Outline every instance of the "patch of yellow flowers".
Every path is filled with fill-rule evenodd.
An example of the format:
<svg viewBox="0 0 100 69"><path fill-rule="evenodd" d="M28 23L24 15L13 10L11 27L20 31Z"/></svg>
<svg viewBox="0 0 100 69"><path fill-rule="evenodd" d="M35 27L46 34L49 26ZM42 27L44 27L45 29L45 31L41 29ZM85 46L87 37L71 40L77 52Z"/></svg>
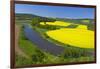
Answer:
<svg viewBox="0 0 100 69"><path fill-rule="evenodd" d="M94 48L94 31L87 30L87 26L85 25L78 25L78 27L76 28L71 29L73 28L63 28L56 30L47 31L46 34L50 37L62 43L71 45L76 47L85 48ZM51 25L55 25L66 26L70 25L72 23L65 23L67 22L63 23L65 22L56 21L56 23L51 23ZM49 22L48 24L50 24Z"/></svg>
<svg viewBox="0 0 100 69"><path fill-rule="evenodd" d="M63 26L67 26L71 25L71 23L59 21L54 21L56 22L46 22L47 25L52 25ZM45 25L44 22L39 23L42 25Z"/></svg>
<svg viewBox="0 0 100 69"><path fill-rule="evenodd" d="M83 29L87 30L87 26L85 25L78 25L77 29Z"/></svg>

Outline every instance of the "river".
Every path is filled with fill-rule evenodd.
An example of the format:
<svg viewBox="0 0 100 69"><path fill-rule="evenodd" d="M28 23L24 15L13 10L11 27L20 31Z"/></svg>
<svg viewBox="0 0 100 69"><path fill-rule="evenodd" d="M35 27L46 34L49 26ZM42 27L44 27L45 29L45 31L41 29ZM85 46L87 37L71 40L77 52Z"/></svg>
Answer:
<svg viewBox="0 0 100 69"><path fill-rule="evenodd" d="M45 39L43 39L43 38L38 32L33 29L32 29L30 25L24 25L24 33L27 39L31 41L37 45L38 47L39 48L44 51L52 54L57 56L61 54L62 52L63 54L64 48L55 44L50 42Z"/></svg>

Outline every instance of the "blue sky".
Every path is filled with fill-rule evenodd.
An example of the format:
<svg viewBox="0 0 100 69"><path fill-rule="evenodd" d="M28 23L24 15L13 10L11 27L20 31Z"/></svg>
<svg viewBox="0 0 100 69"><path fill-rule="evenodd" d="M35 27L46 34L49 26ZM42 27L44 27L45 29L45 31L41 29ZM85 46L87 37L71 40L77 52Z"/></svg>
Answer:
<svg viewBox="0 0 100 69"><path fill-rule="evenodd" d="M15 13L22 13L33 14L46 17L51 17L66 18L92 18L93 20L94 16L94 8L86 8L72 7L58 6L50 6L40 5L36 5L22 4L16 4L15 7Z"/></svg>

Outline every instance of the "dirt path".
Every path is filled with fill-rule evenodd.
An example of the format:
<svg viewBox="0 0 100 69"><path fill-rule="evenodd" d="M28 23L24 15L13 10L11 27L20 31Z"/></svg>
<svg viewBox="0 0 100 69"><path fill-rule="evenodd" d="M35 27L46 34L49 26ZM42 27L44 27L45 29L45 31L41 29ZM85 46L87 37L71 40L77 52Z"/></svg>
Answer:
<svg viewBox="0 0 100 69"><path fill-rule="evenodd" d="M18 54L19 55L20 55L24 57L29 58L19 47L18 42L20 30L20 26L19 28L16 24L15 27L15 50Z"/></svg>

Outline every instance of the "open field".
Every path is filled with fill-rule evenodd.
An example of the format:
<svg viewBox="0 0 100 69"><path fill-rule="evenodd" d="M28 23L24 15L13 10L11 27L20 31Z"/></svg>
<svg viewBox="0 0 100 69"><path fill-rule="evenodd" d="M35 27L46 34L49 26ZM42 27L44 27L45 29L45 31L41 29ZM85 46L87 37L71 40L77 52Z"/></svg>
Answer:
<svg viewBox="0 0 100 69"><path fill-rule="evenodd" d="M87 30L87 26L85 25L78 25L77 29L83 29Z"/></svg>
<svg viewBox="0 0 100 69"><path fill-rule="evenodd" d="M67 22L69 23L60 21L56 21L54 22L46 22L47 25L51 25L58 26L68 26L72 23ZM44 22L39 23L42 25L45 25Z"/></svg>
<svg viewBox="0 0 100 69"><path fill-rule="evenodd" d="M58 30L50 31L46 32L47 35L52 38L56 40L65 44L67 44L78 47L85 48L94 48L94 35L93 31L86 30L80 29L64 29L66 28Z"/></svg>
<svg viewBox="0 0 100 69"><path fill-rule="evenodd" d="M46 23L47 25L51 25L55 26L53 25L58 26L65 26L68 28L62 28L54 30L50 30L46 32L46 33L49 37L62 43L71 45L76 47L87 48L94 48L94 32L90 30L88 30L87 25L76 24L64 22L58 21L57 21L53 23L52 22L48 22ZM45 25L44 23L40 23L41 25ZM74 27L75 25L75 29ZM73 30L72 28L73 26Z"/></svg>
<svg viewBox="0 0 100 69"><path fill-rule="evenodd" d="M82 22L84 22L88 23L90 21L88 20L82 20Z"/></svg>

